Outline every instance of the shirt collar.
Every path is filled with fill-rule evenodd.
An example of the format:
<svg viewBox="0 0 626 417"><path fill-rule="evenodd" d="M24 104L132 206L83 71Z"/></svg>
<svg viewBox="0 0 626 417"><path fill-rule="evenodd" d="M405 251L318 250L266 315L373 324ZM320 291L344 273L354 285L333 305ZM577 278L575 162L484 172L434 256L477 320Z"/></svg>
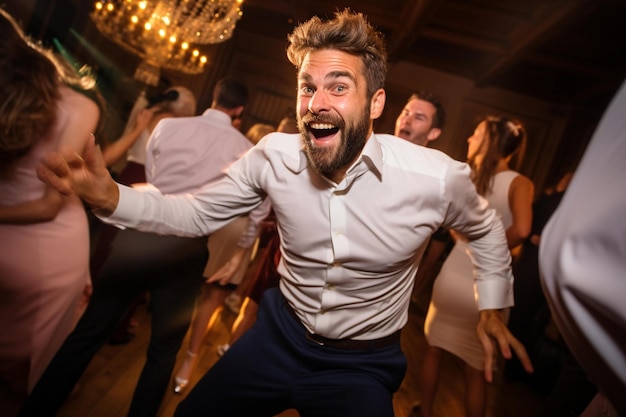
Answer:
<svg viewBox="0 0 626 417"><path fill-rule="evenodd" d="M380 179L382 178L383 166L383 154L382 147L378 139L373 132L366 143L360 156L350 169L348 170L348 174L355 169L362 162ZM309 166L309 163L304 146L302 145L299 152L299 159L291 164L287 162L287 167L296 173L300 173Z"/></svg>
<svg viewBox="0 0 626 417"><path fill-rule="evenodd" d="M219 123L223 124L227 124L231 126L232 126L232 121L229 115L228 115L222 111L216 109L210 108L209 108L204 111L202 115L203 117L207 117Z"/></svg>

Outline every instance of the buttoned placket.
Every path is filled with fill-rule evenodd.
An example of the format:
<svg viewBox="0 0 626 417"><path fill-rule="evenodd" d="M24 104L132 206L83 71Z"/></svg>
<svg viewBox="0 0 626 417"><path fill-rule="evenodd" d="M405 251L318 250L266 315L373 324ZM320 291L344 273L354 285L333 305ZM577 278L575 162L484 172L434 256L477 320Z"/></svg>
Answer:
<svg viewBox="0 0 626 417"><path fill-rule="evenodd" d="M346 197L353 182L366 172L368 168L364 162L361 160L350 169L343 180L338 184L333 184L328 204L331 240L331 248L330 261L327 268L324 287L320 302L320 311L316 319L316 333L325 334L332 324L329 315L325 314L328 309L337 305L339 295L336 289L337 285L346 278L342 260L348 258L351 254L351 246L347 232L348 221L347 214Z"/></svg>

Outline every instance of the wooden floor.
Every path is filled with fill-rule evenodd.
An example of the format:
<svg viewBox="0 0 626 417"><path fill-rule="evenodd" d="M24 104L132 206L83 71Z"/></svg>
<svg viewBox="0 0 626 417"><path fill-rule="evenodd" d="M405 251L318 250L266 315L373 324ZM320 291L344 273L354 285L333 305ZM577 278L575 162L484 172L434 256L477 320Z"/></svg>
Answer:
<svg viewBox="0 0 626 417"><path fill-rule="evenodd" d="M105 345L96 355L58 417L125 417L133 390L144 361L150 326L149 313L143 304L137 314L139 324L136 337L127 345L117 346ZM422 329L428 298L428 293L413 297L408 324L403 331L402 344L409 366L404 382L394 397L394 408L396 417L409 417L412 402L420 397L417 388L417 372L420 367L421 353L425 343ZM489 392L489 409L486 417L526 417L535 415L542 400L539 394L522 384L510 382L498 375ZM435 417L464 417L462 403L463 383L461 363L453 356L445 356L440 383L435 405ZM228 341L230 327L236 317L226 309L215 317L212 327L205 340L197 368L192 376L191 384L195 383L218 359L215 347ZM161 407L160 417L171 417L177 405L184 397L168 390ZM282 413L279 417L297 417L298 413L292 409ZM179 367L187 342L186 338L175 370Z"/></svg>

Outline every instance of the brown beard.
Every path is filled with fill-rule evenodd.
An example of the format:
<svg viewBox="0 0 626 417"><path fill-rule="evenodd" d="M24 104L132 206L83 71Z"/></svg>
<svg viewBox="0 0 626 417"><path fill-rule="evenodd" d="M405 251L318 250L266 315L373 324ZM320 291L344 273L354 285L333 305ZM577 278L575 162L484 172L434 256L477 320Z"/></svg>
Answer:
<svg viewBox="0 0 626 417"><path fill-rule="evenodd" d="M365 145L370 124L370 117L369 106L365 106L363 116L353 124L347 124L344 119L338 117L322 116L316 116L309 113L299 119L298 124L304 143L307 156L309 161L316 171L328 178L332 178L333 174L352 162L359 154ZM309 138L310 131L308 127L311 123L328 123L337 127L341 133L339 145L335 147L326 147L322 148L318 147Z"/></svg>

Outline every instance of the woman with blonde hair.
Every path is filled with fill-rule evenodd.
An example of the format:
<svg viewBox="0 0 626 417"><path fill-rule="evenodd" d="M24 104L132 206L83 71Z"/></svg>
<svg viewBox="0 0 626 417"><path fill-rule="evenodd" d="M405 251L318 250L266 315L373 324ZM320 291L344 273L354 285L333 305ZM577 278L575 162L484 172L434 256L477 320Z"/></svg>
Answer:
<svg viewBox="0 0 626 417"><path fill-rule="evenodd" d="M261 123L256 123L249 128L245 135L250 141L254 144L258 143L263 137L272 132L276 131L275 127L269 124Z"/></svg>

